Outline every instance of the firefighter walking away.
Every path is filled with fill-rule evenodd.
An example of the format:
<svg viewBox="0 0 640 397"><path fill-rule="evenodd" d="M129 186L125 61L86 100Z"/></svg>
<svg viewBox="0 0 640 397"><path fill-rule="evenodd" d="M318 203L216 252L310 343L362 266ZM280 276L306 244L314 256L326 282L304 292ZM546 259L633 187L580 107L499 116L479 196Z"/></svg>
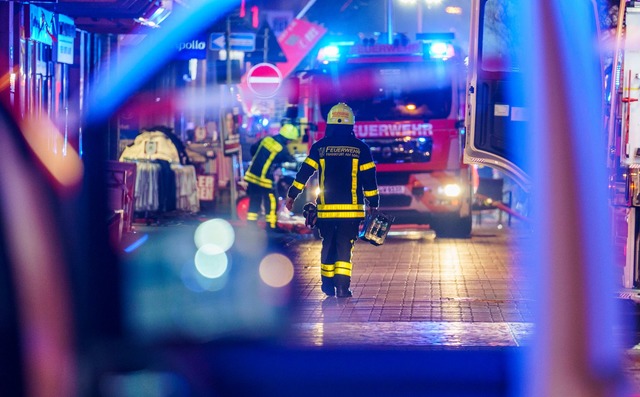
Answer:
<svg viewBox="0 0 640 397"><path fill-rule="evenodd" d="M287 149L287 143L300 137L299 131L294 125L286 124L280 128L278 135L264 137L251 147L252 160L244 178L248 184L247 191L249 198L249 207L247 215L247 222L256 224L263 207L268 231L276 230L277 220L277 200L274 187L274 169L282 163L296 161Z"/></svg>
<svg viewBox="0 0 640 397"><path fill-rule="evenodd" d="M321 270L322 290L326 295L344 298L353 296L350 288L352 272L352 251L358 235L360 223L365 218L365 203L367 211L372 211L379 206L379 196L376 177L376 167L369 147L355 136L354 129L355 120L353 112L346 103L337 103L328 113L325 137L313 144L294 181L288 192L285 205L291 211L294 201L303 190L308 179L317 171L320 191L316 199L317 209L317 226L322 239L321 262Z"/></svg>

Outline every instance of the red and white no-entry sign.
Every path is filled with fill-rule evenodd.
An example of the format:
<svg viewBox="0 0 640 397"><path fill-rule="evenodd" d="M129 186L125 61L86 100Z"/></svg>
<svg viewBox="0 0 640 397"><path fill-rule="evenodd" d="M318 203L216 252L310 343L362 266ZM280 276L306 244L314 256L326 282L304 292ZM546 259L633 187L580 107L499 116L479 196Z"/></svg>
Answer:
<svg viewBox="0 0 640 397"><path fill-rule="evenodd" d="M247 74L247 84L250 90L257 96L263 98L268 98L274 96L282 82L282 75L279 69L274 65L267 63L261 63L252 67Z"/></svg>

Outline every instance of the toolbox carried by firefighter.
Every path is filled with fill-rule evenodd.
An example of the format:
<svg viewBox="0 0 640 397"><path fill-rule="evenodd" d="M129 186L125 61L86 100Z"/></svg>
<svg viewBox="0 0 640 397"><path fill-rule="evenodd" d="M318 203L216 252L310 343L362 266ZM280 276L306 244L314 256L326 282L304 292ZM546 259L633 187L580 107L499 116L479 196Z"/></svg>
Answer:
<svg viewBox="0 0 640 397"><path fill-rule="evenodd" d="M379 246L383 244L395 219L395 218L384 214L376 210L376 211L367 214L363 223L358 237L363 240L368 242L374 245Z"/></svg>

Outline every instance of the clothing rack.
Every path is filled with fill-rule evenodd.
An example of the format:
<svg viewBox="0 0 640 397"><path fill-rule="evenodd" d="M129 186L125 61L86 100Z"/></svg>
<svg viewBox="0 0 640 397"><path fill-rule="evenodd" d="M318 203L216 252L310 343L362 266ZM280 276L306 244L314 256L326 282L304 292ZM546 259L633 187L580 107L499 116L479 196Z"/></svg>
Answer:
<svg viewBox="0 0 640 397"><path fill-rule="evenodd" d="M197 192L197 184L195 167L191 165L174 164L164 160L137 158L124 158L120 161L135 163L137 168L135 186L135 212L142 215L147 224L158 221L161 215L173 211L179 211L191 213L199 212L200 207Z"/></svg>

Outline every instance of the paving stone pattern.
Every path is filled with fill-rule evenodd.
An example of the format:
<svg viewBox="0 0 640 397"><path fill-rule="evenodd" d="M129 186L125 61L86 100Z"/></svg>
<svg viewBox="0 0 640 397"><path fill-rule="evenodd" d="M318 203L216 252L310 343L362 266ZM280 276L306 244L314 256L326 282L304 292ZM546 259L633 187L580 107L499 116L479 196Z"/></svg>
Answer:
<svg viewBox="0 0 640 397"><path fill-rule="evenodd" d="M516 258L517 250L513 249L512 234L496 228L478 229L470 239L440 239L390 238L381 246L377 247L362 241L357 241L353 256L352 299L328 298L321 292L319 270L320 242L310 237L291 238L288 245L298 278L299 291L295 325L300 343L321 344L370 344L428 346L517 346L523 343L532 330L531 306ZM350 336L348 341L343 336L346 328Z"/></svg>

